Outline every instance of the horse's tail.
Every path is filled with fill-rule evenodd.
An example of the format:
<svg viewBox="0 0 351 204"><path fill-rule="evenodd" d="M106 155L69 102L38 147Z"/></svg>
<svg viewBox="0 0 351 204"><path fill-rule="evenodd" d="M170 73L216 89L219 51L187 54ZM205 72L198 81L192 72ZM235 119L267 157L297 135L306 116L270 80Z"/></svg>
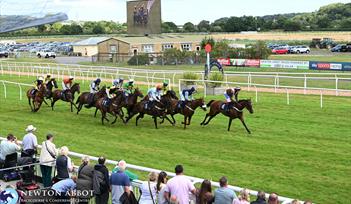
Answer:
<svg viewBox="0 0 351 204"><path fill-rule="evenodd" d="M216 100L212 100L207 104L207 108L208 107Z"/></svg>
<svg viewBox="0 0 351 204"><path fill-rule="evenodd" d="M76 103L77 105L80 101L80 97L82 96L78 96Z"/></svg>

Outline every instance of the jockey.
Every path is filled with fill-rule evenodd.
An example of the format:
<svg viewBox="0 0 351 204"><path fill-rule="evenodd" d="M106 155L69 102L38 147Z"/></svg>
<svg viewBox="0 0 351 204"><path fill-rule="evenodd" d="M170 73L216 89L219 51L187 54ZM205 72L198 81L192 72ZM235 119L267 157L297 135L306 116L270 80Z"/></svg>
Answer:
<svg viewBox="0 0 351 204"><path fill-rule="evenodd" d="M131 93L132 95L132 91L134 86L134 81L133 79L129 79L129 80L128 82L123 84L123 90L126 97L128 97Z"/></svg>
<svg viewBox="0 0 351 204"><path fill-rule="evenodd" d="M168 80L164 80L162 86L162 88L163 94L167 94L166 93L169 89L168 88L168 84L169 86Z"/></svg>
<svg viewBox="0 0 351 204"><path fill-rule="evenodd" d="M225 107L225 111L228 112L233 106L235 101L236 104L238 101L238 95L241 89L240 87L234 87L236 88L231 88L226 90L224 94L226 101L228 105ZM233 95L235 99L234 101L233 99Z"/></svg>
<svg viewBox="0 0 351 204"><path fill-rule="evenodd" d="M186 89L182 90L182 92L180 94L181 100L182 102L181 105L183 109L188 101L192 101L193 99L193 95L196 91L195 87L190 88L192 89Z"/></svg>
<svg viewBox="0 0 351 204"><path fill-rule="evenodd" d="M63 79L62 83L63 91L65 92L66 90L70 90L72 86L74 78L73 76L69 76L69 78L67 78Z"/></svg>
<svg viewBox="0 0 351 204"><path fill-rule="evenodd" d="M49 73L48 72L45 78L45 83L46 85L50 82L52 78L51 79L51 74Z"/></svg>
<svg viewBox="0 0 351 204"><path fill-rule="evenodd" d="M124 79L123 78L120 78L113 80L113 86L114 86L120 89L122 88Z"/></svg>
<svg viewBox="0 0 351 204"><path fill-rule="evenodd" d="M111 101L115 96L116 98L116 94L118 90L118 88L114 86L110 87L107 87L106 90L107 97L106 98L107 101L106 106L109 106L111 102Z"/></svg>
<svg viewBox="0 0 351 204"><path fill-rule="evenodd" d="M94 94L95 93L99 91L100 90L100 86L101 80L102 79L98 78L97 79L91 82L90 85L90 93Z"/></svg>
<svg viewBox="0 0 351 204"><path fill-rule="evenodd" d="M162 85L156 85L158 86L149 89L147 95L148 93L148 98L149 100L147 104L147 108L149 111L154 104L154 101L156 101L160 102L161 98Z"/></svg>
<svg viewBox="0 0 351 204"><path fill-rule="evenodd" d="M34 88L32 94L33 95L35 95L36 92L39 91L39 90L43 84L43 79L44 81L43 77L38 77L38 79L34 81Z"/></svg>

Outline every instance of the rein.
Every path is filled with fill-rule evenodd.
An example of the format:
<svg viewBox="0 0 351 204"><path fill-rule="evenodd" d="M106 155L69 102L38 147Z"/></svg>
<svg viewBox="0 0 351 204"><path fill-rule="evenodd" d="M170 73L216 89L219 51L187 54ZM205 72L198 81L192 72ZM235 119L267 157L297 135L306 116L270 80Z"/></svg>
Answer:
<svg viewBox="0 0 351 204"><path fill-rule="evenodd" d="M187 105L184 106L190 110L190 111L194 112L196 111Z"/></svg>
<svg viewBox="0 0 351 204"><path fill-rule="evenodd" d="M238 112L243 112L243 110L240 110L234 106L233 108Z"/></svg>

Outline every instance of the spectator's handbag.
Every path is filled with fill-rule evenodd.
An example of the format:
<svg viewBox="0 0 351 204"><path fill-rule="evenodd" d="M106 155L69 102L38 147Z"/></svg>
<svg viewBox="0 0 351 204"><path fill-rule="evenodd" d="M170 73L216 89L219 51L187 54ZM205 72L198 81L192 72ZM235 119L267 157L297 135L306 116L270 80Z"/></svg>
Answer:
<svg viewBox="0 0 351 204"><path fill-rule="evenodd" d="M155 203L151 189L150 185L150 181L148 181L148 185L150 194L152 199L153 204L155 204Z"/></svg>

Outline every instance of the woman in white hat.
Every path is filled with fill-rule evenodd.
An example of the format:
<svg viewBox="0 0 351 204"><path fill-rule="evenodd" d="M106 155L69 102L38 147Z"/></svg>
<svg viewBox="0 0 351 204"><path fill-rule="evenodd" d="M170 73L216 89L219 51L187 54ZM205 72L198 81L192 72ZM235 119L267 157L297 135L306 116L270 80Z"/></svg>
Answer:
<svg viewBox="0 0 351 204"><path fill-rule="evenodd" d="M22 143L23 147L23 151L22 152L21 157L33 157L33 156L35 153L38 145L37 141L37 137L32 133L36 131L36 128L32 125L28 125L26 129L25 129L27 133L24 137Z"/></svg>

